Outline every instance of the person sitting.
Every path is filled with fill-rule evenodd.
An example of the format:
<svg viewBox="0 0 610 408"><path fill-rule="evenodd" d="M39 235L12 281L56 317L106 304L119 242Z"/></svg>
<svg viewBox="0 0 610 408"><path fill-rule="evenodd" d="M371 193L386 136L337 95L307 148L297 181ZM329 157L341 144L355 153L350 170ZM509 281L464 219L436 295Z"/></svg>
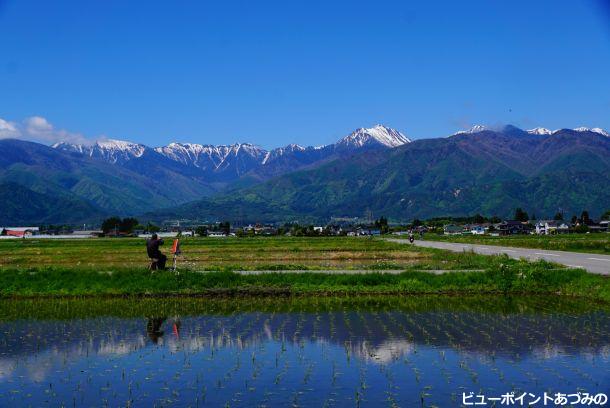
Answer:
<svg viewBox="0 0 610 408"><path fill-rule="evenodd" d="M156 234L152 234L151 238L147 240L146 244L148 257L152 260L151 269L160 269L164 271L167 258L164 254L160 252L159 247L161 245L165 242L157 237L159 236L155 233Z"/></svg>

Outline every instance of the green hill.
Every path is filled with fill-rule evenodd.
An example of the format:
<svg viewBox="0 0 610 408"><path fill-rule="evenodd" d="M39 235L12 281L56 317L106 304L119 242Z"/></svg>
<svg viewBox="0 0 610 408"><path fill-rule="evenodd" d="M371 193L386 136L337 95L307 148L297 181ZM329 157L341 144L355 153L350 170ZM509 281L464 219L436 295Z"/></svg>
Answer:
<svg viewBox="0 0 610 408"><path fill-rule="evenodd" d="M87 221L92 222L98 222L104 216L104 212L83 200L66 198L39 193L15 183L1 183L0 188L0 222L1 226L16 226L27 224L62 223L69 224Z"/></svg>

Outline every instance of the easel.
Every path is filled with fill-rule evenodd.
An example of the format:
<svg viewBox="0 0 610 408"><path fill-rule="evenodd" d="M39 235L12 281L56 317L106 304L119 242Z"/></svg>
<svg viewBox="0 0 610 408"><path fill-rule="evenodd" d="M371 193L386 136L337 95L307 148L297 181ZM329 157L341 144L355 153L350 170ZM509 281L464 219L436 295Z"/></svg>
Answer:
<svg viewBox="0 0 610 408"><path fill-rule="evenodd" d="M172 270L174 273L178 273L177 270L177 256L181 254L180 245L179 239L175 239L172 247L171 252L173 255L173 263Z"/></svg>

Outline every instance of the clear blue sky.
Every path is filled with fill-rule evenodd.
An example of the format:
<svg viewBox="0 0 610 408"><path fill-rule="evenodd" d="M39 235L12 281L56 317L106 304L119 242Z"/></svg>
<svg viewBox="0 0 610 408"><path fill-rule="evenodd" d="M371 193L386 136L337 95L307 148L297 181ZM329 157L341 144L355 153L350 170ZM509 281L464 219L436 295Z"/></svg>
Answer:
<svg viewBox="0 0 610 408"><path fill-rule="evenodd" d="M473 124L515 124L522 127L544 126L551 128L585 126L610 128L610 9L606 0L500 1L284 1L64 1L0 0L0 119L20 123L28 117L41 115L58 128L92 137L104 135L158 146L174 140L216 144L247 140L269 148L293 142L307 145L328 144L358 127L382 123L398 129L413 138L442 137Z"/></svg>

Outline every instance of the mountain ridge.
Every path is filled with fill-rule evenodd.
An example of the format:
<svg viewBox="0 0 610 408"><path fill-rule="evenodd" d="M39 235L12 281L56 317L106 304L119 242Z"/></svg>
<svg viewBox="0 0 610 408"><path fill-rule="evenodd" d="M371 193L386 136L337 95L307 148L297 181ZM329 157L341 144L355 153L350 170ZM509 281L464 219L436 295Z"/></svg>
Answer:
<svg viewBox="0 0 610 408"><path fill-rule="evenodd" d="M334 143L318 147L311 146L305 147L294 144L268 150L251 143L236 143L229 145L208 145L193 143L183 143L173 142L165 146L151 147L136 143L111 139L94 143L90 145L63 143L56 143L52 147L56 149L86 156L129 167L134 167L132 162L143 161L148 157L161 156L191 169L193 175L204 177L221 188L245 176L254 181L260 181L337 157L368 149L384 149L393 148L410 142L409 138L397 130L381 125L376 125L371 128L359 128Z"/></svg>
<svg viewBox="0 0 610 408"><path fill-rule="evenodd" d="M289 144L285 146L267 150L255 144L249 143L236 143L228 145L218 145L172 142L165 146L151 147L138 143L113 139L108 139L97 141L91 145L62 142L52 144L53 148L103 159L113 163L141 157L146 150L152 150L161 155L184 164L207 169L210 163L217 169L226 166L226 161L237 155L241 150L245 150L246 154L259 161L261 165L268 164L273 158L281 156L287 152L330 149L335 150L344 150L369 146L382 146L391 148L412 142L409 138L397 130L379 124L369 128L358 128L350 134L331 144L316 147L310 146L304 147L297 144Z"/></svg>
<svg viewBox="0 0 610 408"><path fill-rule="evenodd" d="M551 216L560 210L577 214L584 209L600 214L610 203L610 138L591 131L564 130L551 134L532 134L514 127L506 127L500 131L484 130L470 134L459 134L446 138L418 140L390 151L389 155L362 153L347 161L335 160L314 169L290 173L263 183L147 215L155 219L201 217L208 219L236 219L239 213L250 213L250 221L277 221L304 220L310 222L321 222L333 216L346 217L364 216L369 210L397 221L408 221L413 218L480 213L490 215L509 216L515 207L523 207L532 212Z"/></svg>
<svg viewBox="0 0 610 408"><path fill-rule="evenodd" d="M286 220L292 217L324 220L331 216L360 216L367 208L398 220L416 217L483 212L489 215L505 215L509 207L525 206L537 212L560 208L577 212L587 209L594 212L610 203L610 159L609 138L598 128L563 129L551 132L539 129L524 130L508 125L499 129L479 127L443 138L410 140L400 132L378 125L369 129L359 128L333 144L315 147L305 147L294 144L270 150L243 143L218 147L193 144L171 144L173 151L180 151L188 160L137 143L109 140L90 145L58 144L52 147L36 143L9 139L0 140L0 183L15 183L31 191L31 196L40 202L40 194L80 203L78 208L95 208L96 215L147 215L155 219L176 217L220 219L244 214L256 221ZM4 201L13 208L18 208L9 196ZM63 220L75 219L66 213Z"/></svg>
<svg viewBox="0 0 610 408"><path fill-rule="evenodd" d="M249 185L299 169L313 167L333 158L344 157L362 150L389 149L384 143L371 143L352 148L336 149L334 144L323 147L303 147L296 145L266 151L255 145L243 143L218 147L192 144L186 160L138 143L108 139L89 144L57 143L51 146L14 139L0 139L0 183L15 183L29 190L28 194L38 200L40 196L59 197L96 208L95 214L126 216L177 205L220 192L238 182L244 185ZM58 217L57 222L73 221L73 217L66 212L65 217ZM6 205L16 208L9 197L3 197ZM180 148L179 144L173 144L174 149ZM32 214L24 208L23 214ZM401 133L388 129L396 135ZM200 153L198 158L193 152Z"/></svg>

